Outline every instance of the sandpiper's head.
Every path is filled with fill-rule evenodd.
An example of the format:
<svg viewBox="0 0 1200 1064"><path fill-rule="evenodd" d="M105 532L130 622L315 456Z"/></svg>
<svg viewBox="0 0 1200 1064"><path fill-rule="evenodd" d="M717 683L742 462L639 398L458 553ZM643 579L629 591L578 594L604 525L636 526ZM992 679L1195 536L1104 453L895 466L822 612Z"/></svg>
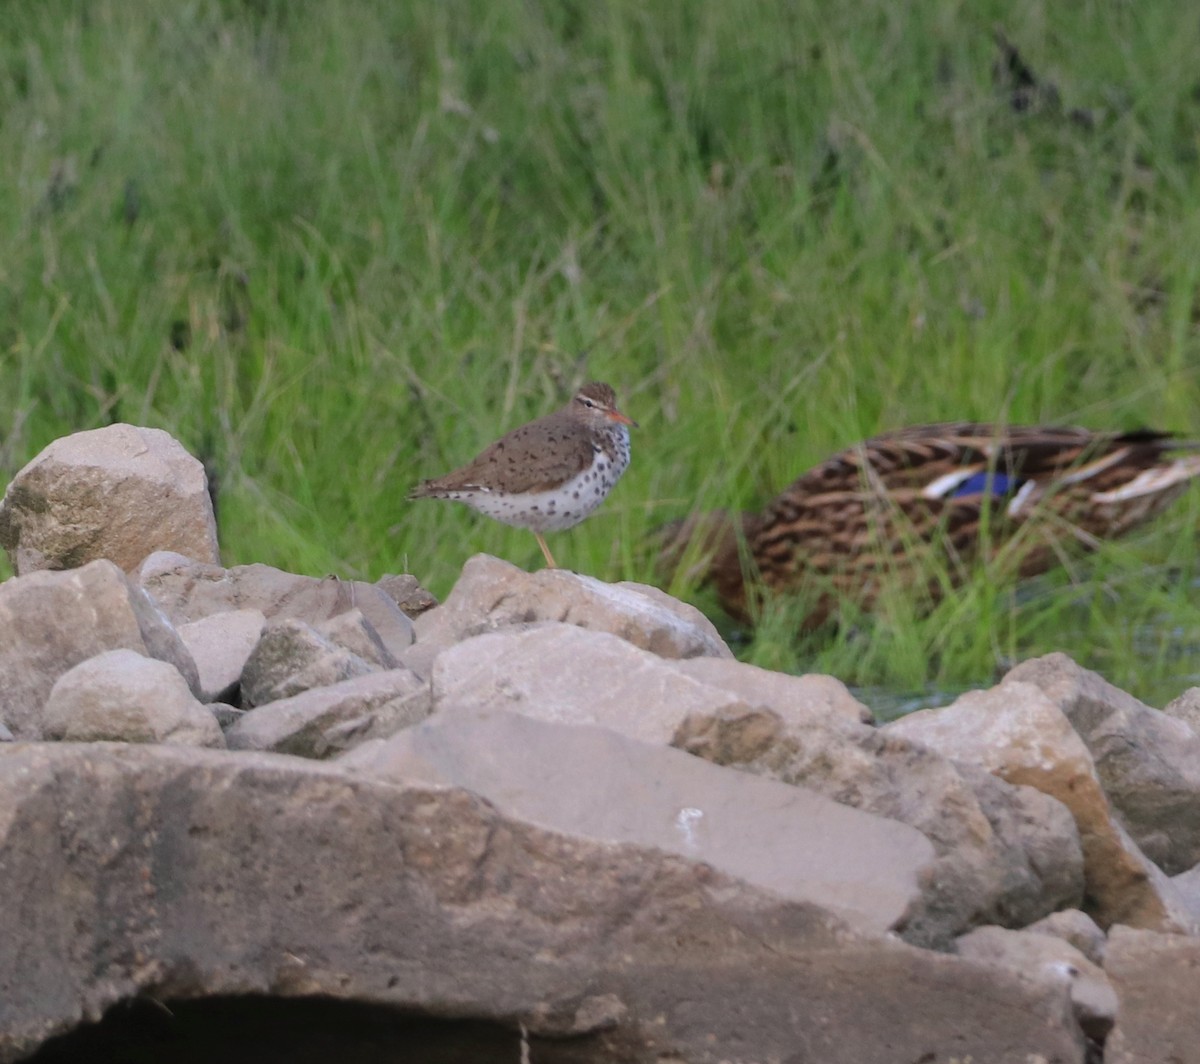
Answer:
<svg viewBox="0 0 1200 1064"><path fill-rule="evenodd" d="M618 410L614 391L609 385L598 382L589 382L580 387L574 396L569 407L573 415L588 423L602 424L613 422L637 428L637 423Z"/></svg>

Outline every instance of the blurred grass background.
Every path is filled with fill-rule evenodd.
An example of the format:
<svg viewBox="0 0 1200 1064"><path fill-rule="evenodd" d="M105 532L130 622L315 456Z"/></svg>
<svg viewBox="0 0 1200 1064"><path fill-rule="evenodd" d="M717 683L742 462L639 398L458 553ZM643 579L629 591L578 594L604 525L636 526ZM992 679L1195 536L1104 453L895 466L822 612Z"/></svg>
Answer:
<svg viewBox="0 0 1200 1064"><path fill-rule="evenodd" d="M0 475L5 481L55 436L122 420L169 429L217 474L224 560L367 578L407 569L444 596L468 555L486 550L530 568L541 563L534 539L447 504L404 502L409 485L462 463L503 431L559 405L582 378L607 379L639 423L631 471L596 516L551 544L562 564L608 579L653 579L651 529L698 506L758 506L805 468L860 438L906 424L953 418L1163 428L1199 435L1200 19L1168 0L1135 4L772 0L586 4L569 0L334 0L312 5L269 0L0 0ZM860 625L797 642L786 605L772 611L742 655L771 667L820 669L897 692L987 682L1012 659L1060 648L1151 701L1172 697L1200 673L1195 548L1196 492L1144 533L1018 591L981 579L924 619L899 600Z"/></svg>

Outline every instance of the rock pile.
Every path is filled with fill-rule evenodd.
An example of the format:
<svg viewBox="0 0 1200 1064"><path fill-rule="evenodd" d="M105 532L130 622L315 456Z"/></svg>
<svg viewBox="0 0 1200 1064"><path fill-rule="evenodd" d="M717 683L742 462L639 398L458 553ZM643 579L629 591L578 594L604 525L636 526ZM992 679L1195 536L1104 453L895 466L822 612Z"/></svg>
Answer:
<svg viewBox="0 0 1200 1064"><path fill-rule="evenodd" d="M509 1029L530 1061L822 1061L1152 1062L1193 1059L1200 1042L1200 750L1194 692L1159 713L1058 654L1021 664L993 689L882 726L832 677L777 675L737 662L704 616L648 586L606 583L558 570L528 574L489 556L471 558L446 602L437 606L410 576L369 583L293 575L262 565L221 568L201 469L165 434L117 425L56 442L15 478L0 505L0 538L18 575L0 586L0 812L0 1062L21 1059L47 1040L130 999L189 1000L231 995L326 996Z"/></svg>

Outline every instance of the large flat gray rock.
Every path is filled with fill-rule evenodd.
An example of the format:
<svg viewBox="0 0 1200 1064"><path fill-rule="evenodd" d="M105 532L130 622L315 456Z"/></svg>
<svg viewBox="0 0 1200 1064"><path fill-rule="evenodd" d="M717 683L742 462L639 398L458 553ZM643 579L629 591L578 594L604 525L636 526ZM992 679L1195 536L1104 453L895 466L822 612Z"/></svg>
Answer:
<svg viewBox="0 0 1200 1064"><path fill-rule="evenodd" d="M425 1015L485 1020L528 1033L531 1059L546 1064L644 1064L811 1060L822 1064L967 1059L999 1064L1083 1064L1083 1047L1068 999L1009 971L855 932L819 907L792 902L658 849L572 837L523 822L459 789L381 781L325 764L277 755L105 744L5 744L0 756L0 1062L15 1062L48 1037L135 995L161 1002L224 995L326 996L388 1005Z"/></svg>
<svg viewBox="0 0 1200 1064"><path fill-rule="evenodd" d="M927 839L915 829L837 804L810 791L718 767L670 748L644 743L599 727L547 723L512 713L445 710L382 744L363 745L339 761L344 767L383 779L463 787L487 799L505 814L558 831L606 842L633 842L696 860L790 900L817 904L861 927L880 933L902 926L921 899L921 879L933 869L934 851Z"/></svg>

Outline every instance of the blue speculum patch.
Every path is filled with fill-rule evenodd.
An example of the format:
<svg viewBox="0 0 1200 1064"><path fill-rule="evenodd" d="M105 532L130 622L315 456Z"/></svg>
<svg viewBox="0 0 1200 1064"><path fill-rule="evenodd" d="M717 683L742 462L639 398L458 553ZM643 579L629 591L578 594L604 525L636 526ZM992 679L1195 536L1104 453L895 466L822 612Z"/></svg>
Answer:
<svg viewBox="0 0 1200 1064"><path fill-rule="evenodd" d="M958 485L950 497L955 498L989 493L994 498L1004 498L1016 493L1021 483L1018 478L995 472L979 472L967 478Z"/></svg>

